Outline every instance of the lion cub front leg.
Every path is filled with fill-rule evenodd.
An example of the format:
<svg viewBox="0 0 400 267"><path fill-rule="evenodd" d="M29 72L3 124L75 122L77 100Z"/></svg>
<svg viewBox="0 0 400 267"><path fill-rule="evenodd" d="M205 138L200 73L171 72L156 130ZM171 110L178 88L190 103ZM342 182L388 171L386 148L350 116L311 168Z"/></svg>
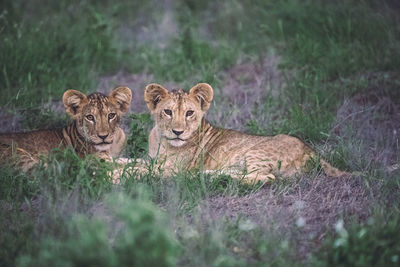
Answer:
<svg viewBox="0 0 400 267"><path fill-rule="evenodd" d="M244 177L244 181L247 183L256 183L258 182L267 183L271 182L276 179L275 175L271 173L263 173L255 171L245 175Z"/></svg>
<svg viewBox="0 0 400 267"><path fill-rule="evenodd" d="M23 171L27 173L31 171L38 162L38 158L33 155L25 150L20 148L17 148L16 151L16 156L19 158L18 163Z"/></svg>
<svg viewBox="0 0 400 267"><path fill-rule="evenodd" d="M219 175L227 175L234 179L240 180L248 184L253 184L258 182L267 183L268 183L276 179L275 175L271 173L263 173L256 170L253 171L248 173L245 169L241 169L229 168L230 169L214 170L205 170L204 173L207 174L218 176Z"/></svg>
<svg viewBox="0 0 400 267"><path fill-rule="evenodd" d="M143 174L147 174L149 171L146 163L145 160L138 158L140 159L122 158L118 158L113 161L115 165L115 167L112 172L110 170L109 175L109 176L114 184L118 184L121 182L121 178L125 175L130 175L128 176L137 175L138 178L139 176Z"/></svg>
<svg viewBox="0 0 400 267"><path fill-rule="evenodd" d="M16 147L16 145L12 144L10 145L4 145L0 151L0 159L3 161L8 162L15 166L19 168L24 172L29 173L39 161L39 156L35 154L30 153L24 149Z"/></svg>

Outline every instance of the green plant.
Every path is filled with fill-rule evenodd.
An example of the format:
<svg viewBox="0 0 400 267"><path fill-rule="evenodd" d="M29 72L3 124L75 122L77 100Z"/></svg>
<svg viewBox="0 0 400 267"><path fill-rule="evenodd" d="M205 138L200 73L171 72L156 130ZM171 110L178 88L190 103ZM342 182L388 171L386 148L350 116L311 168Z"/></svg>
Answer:
<svg viewBox="0 0 400 267"><path fill-rule="evenodd" d="M54 197L70 190L78 190L82 195L82 199L93 198L100 198L103 194L111 189L112 183L110 173L113 169L113 165L93 155L88 155L83 159L78 156L73 149L68 148L66 149L56 149L50 154L48 158L44 158L41 164L34 170L33 176L41 180L41 186L46 192Z"/></svg>
<svg viewBox="0 0 400 267"><path fill-rule="evenodd" d="M30 177L27 174L13 168L13 166L7 165L2 164L0 170L0 201L16 201L14 202L22 201L29 198L35 196L39 192L40 188L40 183L39 179Z"/></svg>
<svg viewBox="0 0 400 267"><path fill-rule="evenodd" d="M16 259L22 254L36 246L34 236L34 230L35 224L28 215L21 212L17 206L13 206L7 210L0 208L0 232L1 230L0 239L0 244L1 248L0 253L0 266L15 266Z"/></svg>
<svg viewBox="0 0 400 267"><path fill-rule="evenodd" d="M134 200L127 197L121 192L108 197L106 202L115 221L119 223L120 227L115 227L106 223L105 219L100 217L90 218L84 215L75 215L68 224L66 234L58 238L49 236L42 239L38 252L22 256L18 259L18 266L74 266L78 265L99 266L176 266L177 245L171 235L165 227L165 218L151 203L139 200Z"/></svg>
<svg viewBox="0 0 400 267"><path fill-rule="evenodd" d="M367 224L353 224L347 230L342 220L338 221L335 226L336 235L329 238L319 252L315 254L316 262L320 266L395 266L400 264L400 246L398 240L400 236L400 229L399 216L398 215L385 216L386 218L379 216L375 219L371 217Z"/></svg>
<svg viewBox="0 0 400 267"><path fill-rule="evenodd" d="M115 216L123 221L125 229L117 233L113 248L118 257L118 261L125 266L152 266L156 265L161 266L174 266L176 263L177 247L175 242L168 230L165 226L166 220L154 205L148 202L144 202L137 200L131 200L122 194L118 194L109 200L110 205L115 208Z"/></svg>
<svg viewBox="0 0 400 267"><path fill-rule="evenodd" d="M70 123L70 117L65 113L61 115L57 114L51 109L44 109L37 107L31 107L23 110L22 115L21 123L23 128L29 130L47 129L54 128L60 128L64 127Z"/></svg>
<svg viewBox="0 0 400 267"><path fill-rule="evenodd" d="M131 120L130 127L130 135L127 140L127 154L132 158L136 158L140 157L145 154L148 150L148 135L151 127L153 123L152 122L150 114L146 113L142 113L140 114L133 114L130 116Z"/></svg>
<svg viewBox="0 0 400 267"><path fill-rule="evenodd" d="M59 99L67 88L76 88L82 90L87 90L94 87L94 80L100 72L111 69L116 65L115 51L112 46L111 39L111 24L106 22L103 16L86 2L82 2L79 7L66 1L61 1L56 4L48 6L42 10L33 6L29 17L24 16L23 9L16 3L8 6L2 13L0 31L1 35L0 50L0 60L3 64L0 75L0 86L3 92L0 104L6 104L30 107L49 100L53 97ZM74 9L73 13L65 11L69 8Z"/></svg>
<svg viewBox="0 0 400 267"><path fill-rule="evenodd" d="M192 266L204 265L211 266L279 266L296 265L292 255L289 241L282 235L278 236L275 231L265 231L265 228L250 220L245 218L239 214L236 219L230 220L222 218L208 221L205 225L195 219L193 224L183 226L181 231L178 236L184 250L183 255L183 259L185 265Z"/></svg>

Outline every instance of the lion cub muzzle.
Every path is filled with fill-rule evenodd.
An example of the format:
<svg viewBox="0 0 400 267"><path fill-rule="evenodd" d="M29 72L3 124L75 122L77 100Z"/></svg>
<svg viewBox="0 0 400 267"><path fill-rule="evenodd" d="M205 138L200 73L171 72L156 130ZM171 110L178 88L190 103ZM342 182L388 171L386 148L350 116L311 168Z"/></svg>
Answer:
<svg viewBox="0 0 400 267"><path fill-rule="evenodd" d="M170 145L175 146L173 147L178 147L184 145L186 142L187 141L183 139L182 140L180 136L185 132L183 130L179 131L172 129L173 134L177 135L175 136L177 137L170 139L172 138L167 138L168 141Z"/></svg>

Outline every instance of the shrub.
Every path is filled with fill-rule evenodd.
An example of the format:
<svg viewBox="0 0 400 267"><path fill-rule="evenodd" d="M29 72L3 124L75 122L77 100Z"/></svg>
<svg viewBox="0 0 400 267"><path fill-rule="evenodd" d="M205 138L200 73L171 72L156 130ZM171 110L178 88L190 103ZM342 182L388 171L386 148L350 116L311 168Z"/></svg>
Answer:
<svg viewBox="0 0 400 267"><path fill-rule="evenodd" d="M321 253L314 254L317 256L316 264L322 266L392 266L400 264L400 244L398 241L400 238L400 217L397 215L387 219L368 220L370 222L364 225L355 224L347 230L343 225L343 221L339 221L335 226L336 236L327 240L325 244L321 249Z"/></svg>
<svg viewBox="0 0 400 267"><path fill-rule="evenodd" d="M90 218L84 215L77 215L73 217L64 236L57 238L49 236L43 239L37 252L30 255L24 255L18 259L18 266L176 266L177 245L166 227L164 218L155 206L149 202L131 199L121 193L107 197L107 209L111 214L112 220L99 217Z"/></svg>

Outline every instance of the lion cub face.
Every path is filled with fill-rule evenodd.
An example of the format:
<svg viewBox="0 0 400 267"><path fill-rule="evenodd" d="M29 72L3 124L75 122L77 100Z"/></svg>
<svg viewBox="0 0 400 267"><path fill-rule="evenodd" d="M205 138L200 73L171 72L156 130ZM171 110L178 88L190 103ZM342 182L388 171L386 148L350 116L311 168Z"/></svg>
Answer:
<svg viewBox="0 0 400 267"><path fill-rule="evenodd" d="M132 94L130 89L126 87L117 87L107 96L101 93L94 93L87 96L84 94L76 90L67 90L63 96L63 103L67 112L74 120L79 134L84 137L88 144L93 145L97 151L105 151L109 150L114 140L114 134L119 126L121 115L127 111L132 99Z"/></svg>
<svg viewBox="0 0 400 267"><path fill-rule="evenodd" d="M208 109L213 97L213 90L210 85L204 83L200 83L195 86L187 93L182 90L174 90L170 92L159 84L150 84L146 86L144 97L146 103L154 118L156 127L158 128L162 138L165 138L170 145L177 147L184 145L192 137L197 134L204 114Z"/></svg>

